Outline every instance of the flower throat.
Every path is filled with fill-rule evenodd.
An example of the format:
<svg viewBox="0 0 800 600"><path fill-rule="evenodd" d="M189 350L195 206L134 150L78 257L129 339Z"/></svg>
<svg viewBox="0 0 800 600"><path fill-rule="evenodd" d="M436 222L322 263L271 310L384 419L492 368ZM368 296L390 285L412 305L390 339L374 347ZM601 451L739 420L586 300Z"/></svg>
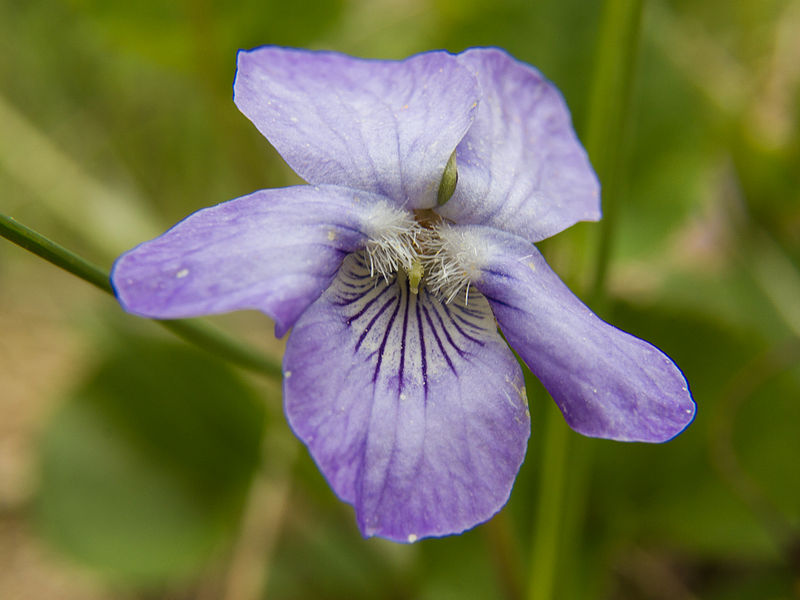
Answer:
<svg viewBox="0 0 800 600"><path fill-rule="evenodd" d="M470 281L469 270L462 259L476 252L469 247L468 240L432 209L416 209L412 213L386 206L375 215L365 249L372 276L382 276L386 282L397 272L402 270L408 278L411 293L417 294L421 285L425 285L429 291L446 303L451 302L462 290L468 299Z"/></svg>

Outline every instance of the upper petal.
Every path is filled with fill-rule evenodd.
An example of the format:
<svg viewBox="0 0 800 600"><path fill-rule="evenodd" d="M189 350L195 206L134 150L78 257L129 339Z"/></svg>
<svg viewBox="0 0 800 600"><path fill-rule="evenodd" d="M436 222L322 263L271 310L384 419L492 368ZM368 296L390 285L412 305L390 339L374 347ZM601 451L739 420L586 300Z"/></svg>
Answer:
<svg viewBox="0 0 800 600"><path fill-rule="evenodd" d="M293 430L304 442L339 498L354 505L361 533L406 542L426 537L458 533L490 518L506 501L525 452L530 426L521 369L498 333L487 303L478 293L470 297L469 307L457 302L445 306L421 288L418 295L411 294L406 278L375 282L361 253L347 257L333 285L298 321L289 338L284 359L284 393L286 413Z"/></svg>
<svg viewBox="0 0 800 600"><path fill-rule="evenodd" d="M372 216L377 213L385 217L386 210L400 212L379 196L334 186L297 186L286 188L259 191L194 213L157 238L142 244L120 256L112 269L111 280L120 303L127 311L147 317L169 319L213 314L240 309L259 309L276 321L276 335L282 336L300 315L329 285L346 254L363 246Z"/></svg>
<svg viewBox="0 0 800 600"><path fill-rule="evenodd" d="M434 207L439 183L449 157L471 124L478 97L477 84L473 76L447 52L431 52L414 56L402 61L367 60L336 53L270 47L240 52L234 88L235 103L299 175L310 183L343 185L385 195L401 205L411 208Z"/></svg>
<svg viewBox="0 0 800 600"><path fill-rule="evenodd" d="M507 340L549 391L572 428L585 435L627 441L663 442L680 433L694 418L695 408L686 380L675 364L657 348L602 321L575 296L549 267L535 246L516 236L482 227L463 228L463 234L474 247L480 248L480 265L473 281L475 285L486 297Z"/></svg>
<svg viewBox="0 0 800 600"><path fill-rule="evenodd" d="M534 68L516 60L500 49L479 47L458 55L458 60L475 74L481 87L481 100L473 125L457 147L458 182L454 196L439 212L456 223L487 225L513 233L532 241L539 241L563 230L579 221L600 219L599 184L585 152L574 132L568 109L559 91Z"/></svg>

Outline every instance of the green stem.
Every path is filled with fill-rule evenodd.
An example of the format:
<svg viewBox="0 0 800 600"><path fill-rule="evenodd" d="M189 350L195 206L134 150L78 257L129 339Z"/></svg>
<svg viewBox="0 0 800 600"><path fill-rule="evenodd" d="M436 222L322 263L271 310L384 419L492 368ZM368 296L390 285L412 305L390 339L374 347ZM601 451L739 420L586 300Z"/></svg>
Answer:
<svg viewBox="0 0 800 600"><path fill-rule="evenodd" d="M200 322L192 320L157 320L159 324L185 340L235 364L274 379L280 379L282 375L281 368L278 362L220 332ZM109 294L114 294L110 281L108 272L18 222L12 218L0 213L0 236L5 238L66 271L88 282Z"/></svg>
<svg viewBox="0 0 800 600"><path fill-rule="evenodd" d="M252 347L234 339L219 330L195 320L177 319L179 320L161 320L155 321L165 328L186 341L241 367L258 373L274 380L280 381L282 377L282 370L279 362Z"/></svg>
<svg viewBox="0 0 800 600"><path fill-rule="evenodd" d="M0 213L0 235L5 238L66 271L71 273L108 293L113 294L113 290L107 272L33 230L18 222L13 218Z"/></svg>
<svg viewBox="0 0 800 600"><path fill-rule="evenodd" d="M562 508L564 503L565 483L569 449L569 432L560 412L553 403L548 403L544 423L545 435L539 481L539 502L535 519L528 585L528 599L533 600L545 600L554 597L558 559L560 552L561 530L563 526Z"/></svg>
<svg viewBox="0 0 800 600"><path fill-rule="evenodd" d="M597 61L593 79L585 139L587 151L603 187L603 219L600 226L599 244L590 298L595 306L603 301L605 284L616 226L618 197L618 172L622 156L625 125L630 113L630 91L638 45L642 11L642 0L606 0L598 36ZM589 458L579 447L570 449L571 436L557 409L551 405L544 420L545 438L540 470L539 503L534 523L532 548L530 558L528 598L532 600L549 600L555 596L570 597L564 590L575 582L562 582L557 575L565 570L559 564L558 556L570 556L579 551L575 540L580 533L585 506L584 501ZM567 487L578 494L567 494Z"/></svg>
<svg viewBox="0 0 800 600"><path fill-rule="evenodd" d="M625 139L626 123L630 114L632 81L640 35L642 11L642 0L606 0L598 43L598 56L592 88L587 122L586 143L587 151L602 185L603 218L600 223L600 237L592 287L592 298L598 300L602 297L612 250L612 242L617 225L619 197L619 168Z"/></svg>

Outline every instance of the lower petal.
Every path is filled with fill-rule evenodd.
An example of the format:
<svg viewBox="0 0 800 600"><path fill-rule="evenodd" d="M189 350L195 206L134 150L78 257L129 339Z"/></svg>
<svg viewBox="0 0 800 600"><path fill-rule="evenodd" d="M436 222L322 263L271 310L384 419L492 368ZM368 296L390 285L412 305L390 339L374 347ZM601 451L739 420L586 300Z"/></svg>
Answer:
<svg viewBox="0 0 800 600"><path fill-rule="evenodd" d="M583 435L626 441L662 442L677 435L693 420L696 408L683 375L671 359L654 346L602 321L574 295L550 268L535 246L516 236L484 227L463 228L482 249L482 265L473 283L485 295L507 340L551 394L570 426Z"/></svg>
<svg viewBox="0 0 800 600"><path fill-rule="evenodd" d="M497 332L488 304L479 294L471 295L468 307L458 301L445 306L421 288L418 295L411 293L404 275L388 282L372 279L361 253L347 258L330 289L300 317L289 338L284 359L284 394L287 417L295 432L305 444L338 496L356 508L359 527L365 536L375 535L408 543L424 537L459 533L490 518L505 504L524 455L530 428L522 374L517 362Z"/></svg>

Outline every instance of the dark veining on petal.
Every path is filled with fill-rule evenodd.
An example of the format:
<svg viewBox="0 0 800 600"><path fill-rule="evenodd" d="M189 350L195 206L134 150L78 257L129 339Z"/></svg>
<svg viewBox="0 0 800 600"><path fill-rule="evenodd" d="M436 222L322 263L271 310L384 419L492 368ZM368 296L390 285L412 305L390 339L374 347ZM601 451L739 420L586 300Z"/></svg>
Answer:
<svg viewBox="0 0 800 600"><path fill-rule="evenodd" d="M456 305L461 311L467 315L477 318L481 319L486 317L486 314L482 311L478 310L466 305L462 305L458 304L460 305Z"/></svg>
<svg viewBox="0 0 800 600"><path fill-rule="evenodd" d="M497 363L487 348L503 347L489 304L480 292L470 296L468 311L460 300L446 306L422 283L416 295L411 293L409 281L402 273L387 285L382 278L377 283L355 254L346 260L338 276L308 319L307 327L313 327L305 352L313 352L316 337L339 334L319 346L320 360L331 360L318 366L313 373L314 391L301 407L314 413L306 431L315 459L325 461L323 470L336 475L335 483L357 509L360 526L366 535L389 531L422 535L437 517L437 507L447 511L453 506L452 493L461 497L456 509L471 512L482 510L481 499L486 496L481 486L494 483L472 480L471 474L485 475L505 466L506 457L499 451L499 462L487 462L484 447L507 434L480 413L480 387L473 384L492 374ZM499 381L511 401L508 375L501 371ZM324 378L328 366L338 369L334 384ZM330 395L336 403L319 407L317 396ZM343 283L354 285L369 281L368 288L357 291ZM445 422L449 438L437 437ZM455 407L468 405L451 416L449 402ZM454 447L466 444L467 449L449 454ZM322 440L323 431L331 431L330 437ZM500 395L501 409L508 409ZM324 429L334 420L337 426ZM480 420L470 421L475 413Z"/></svg>
<svg viewBox="0 0 800 600"><path fill-rule="evenodd" d="M361 345L376 322L390 305L399 301L396 295L387 300L369 322L360 336L355 346L356 353L360 349ZM350 324L352 319L348 319L348 325ZM395 308L395 313L398 311Z"/></svg>
<svg viewBox="0 0 800 600"><path fill-rule="evenodd" d="M436 299L431 303L433 307L433 312L444 335L448 342L456 351L461 357L465 356L465 352L455 342L452 338L437 307L443 307L444 305Z"/></svg>
<svg viewBox="0 0 800 600"><path fill-rule="evenodd" d="M351 232L358 235L363 235L363 232L361 228L340 223L336 224L333 224L333 226L343 230Z"/></svg>
<svg viewBox="0 0 800 600"><path fill-rule="evenodd" d="M403 320L400 353L400 360L398 372L398 393L402 392L404 384L404 378L405 358L407 346L406 339L407 341L408 318L410 299L410 292L408 280L404 278L404 281L400 284L404 315Z"/></svg>
<svg viewBox="0 0 800 600"><path fill-rule="evenodd" d="M369 308L391 288L391 284L388 284L382 289L364 305L362 309L355 314L348 317L348 324L356 320L362 316ZM339 304L341 306L347 306L361 300L376 288L373 288L365 293L359 294L348 300Z"/></svg>
<svg viewBox="0 0 800 600"><path fill-rule="evenodd" d="M372 283L373 279L369 274L368 266L360 260L353 260L354 264L348 264L346 275L355 280L361 281L362 285L366 286ZM362 253L358 253L353 256L358 257Z"/></svg>
<svg viewBox="0 0 800 600"><path fill-rule="evenodd" d="M498 299L494 297L487 294L484 294L487 300L495 304L509 308L519 312L525 312L518 307Z"/></svg>
<svg viewBox="0 0 800 600"><path fill-rule="evenodd" d="M421 302L419 298L415 298L415 309L420 348L420 357L422 376L423 393L424 401L427 402L428 389L427 374L427 368L426 349L424 340L423 323L420 314L420 308Z"/></svg>
<svg viewBox="0 0 800 600"><path fill-rule="evenodd" d="M430 314L426 306L422 305L422 309L425 315L426 321L435 339L441 353L452 372L457 375L457 372L450 357L445 349L443 344L436 330L436 327L431 319ZM431 300L431 296L426 291L426 298Z"/></svg>
<svg viewBox="0 0 800 600"><path fill-rule="evenodd" d="M354 283L351 281L346 281L341 277L338 283L343 286L351 290L360 291L374 286L374 284L371 280L362 278L362 281L359 283ZM347 275L354 279L356 279L355 273L351 271L345 275Z"/></svg>
<svg viewBox="0 0 800 600"><path fill-rule="evenodd" d="M481 326L481 324L471 321L460 315L459 315L454 309L451 314L453 318L459 322L466 327L473 331L477 335L479 335L485 331L485 328Z"/></svg>
<svg viewBox="0 0 800 600"><path fill-rule="evenodd" d="M373 376L373 382L377 381L383 359L387 341L400 307L400 299L398 298L393 312L386 326L386 329L382 340L378 350L378 357Z"/></svg>
<svg viewBox="0 0 800 600"><path fill-rule="evenodd" d="M494 270L490 268L486 267L481 270L486 274L492 275L498 278L507 279L513 279L513 276L507 273L508 272Z"/></svg>
<svg viewBox="0 0 800 600"><path fill-rule="evenodd" d="M463 369L457 365L459 359L470 360L471 355L497 336L496 323L484 296L476 290L468 306L461 299L446 305L424 285L424 279L417 294L411 294L410 283L402 272L387 283L381 278L371 275L362 250L346 259L338 276L327 297L331 303L341 308L341 316L351 334L351 348L369 363L373 382L388 381L397 394L407 393L411 385L422 384L420 401L426 401L430 383L429 378L441 368L457 375Z"/></svg>
<svg viewBox="0 0 800 600"><path fill-rule="evenodd" d="M442 307L447 315L450 319L450 321L457 331L465 338L481 346L485 345L482 341L475 338L469 335L459 326L458 321L455 317L453 313L447 304L442 304Z"/></svg>

